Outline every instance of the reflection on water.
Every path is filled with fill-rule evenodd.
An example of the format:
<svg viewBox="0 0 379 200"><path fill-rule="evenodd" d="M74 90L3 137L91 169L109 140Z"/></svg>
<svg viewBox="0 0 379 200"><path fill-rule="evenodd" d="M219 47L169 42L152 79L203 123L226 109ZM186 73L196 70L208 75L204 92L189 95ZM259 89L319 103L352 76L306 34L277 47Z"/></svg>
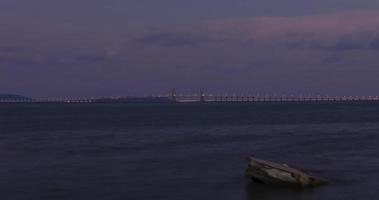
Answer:
<svg viewBox="0 0 379 200"><path fill-rule="evenodd" d="M246 200L293 200L304 199L305 197L310 195L316 188L309 188L305 189L297 188L284 188L267 185L258 183L248 182L246 185Z"/></svg>

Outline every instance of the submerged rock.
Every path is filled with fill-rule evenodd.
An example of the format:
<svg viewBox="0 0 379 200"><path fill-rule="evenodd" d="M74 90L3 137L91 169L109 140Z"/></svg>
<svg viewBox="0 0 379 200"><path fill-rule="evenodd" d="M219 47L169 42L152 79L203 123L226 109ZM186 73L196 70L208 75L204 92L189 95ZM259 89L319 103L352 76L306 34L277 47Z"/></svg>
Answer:
<svg viewBox="0 0 379 200"><path fill-rule="evenodd" d="M258 182L272 185L285 186L308 187L312 187L321 185L327 183L327 180L317 177L309 175L299 170L292 168L285 164L280 164L272 162L251 157L248 158L249 163L246 172L246 176L254 181Z"/></svg>

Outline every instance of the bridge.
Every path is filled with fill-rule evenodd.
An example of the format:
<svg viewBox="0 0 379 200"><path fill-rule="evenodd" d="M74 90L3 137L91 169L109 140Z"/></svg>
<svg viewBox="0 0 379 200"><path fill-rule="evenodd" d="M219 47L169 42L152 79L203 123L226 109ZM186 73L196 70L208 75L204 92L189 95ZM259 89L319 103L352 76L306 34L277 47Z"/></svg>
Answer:
<svg viewBox="0 0 379 200"><path fill-rule="evenodd" d="M323 96L319 95L315 96L307 95L262 95L258 94L254 95L244 94L218 94L206 93L202 87L197 93L191 94L178 93L176 89L172 89L169 94L163 95L156 95L141 97L110 97L88 98L54 98L56 99L48 98L22 99L0 99L0 103L62 103L69 104L78 103L82 104L97 103L117 103L140 102L153 102L176 103L205 103L210 102L229 103L238 102L243 103L266 102L379 102L379 96Z"/></svg>
<svg viewBox="0 0 379 200"><path fill-rule="evenodd" d="M170 93L170 99L175 102L350 102L371 101L375 101L379 102L379 96L323 96L319 95L315 96L307 95L308 96L302 95L262 95L258 94L254 95L239 94L211 94L213 93L206 94L204 89L200 89L197 94L180 94L173 88Z"/></svg>

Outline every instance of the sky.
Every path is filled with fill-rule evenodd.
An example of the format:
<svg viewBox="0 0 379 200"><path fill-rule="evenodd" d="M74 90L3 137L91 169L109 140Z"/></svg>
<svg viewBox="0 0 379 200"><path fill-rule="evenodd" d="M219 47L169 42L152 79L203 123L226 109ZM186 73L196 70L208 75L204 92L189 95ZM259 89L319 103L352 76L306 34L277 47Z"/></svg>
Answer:
<svg viewBox="0 0 379 200"><path fill-rule="evenodd" d="M209 93L299 95L379 95L379 0L319 0L315 1L293 0L161 0L157 1L149 0L0 0L0 93L12 93L35 97L89 97L145 95L158 95L167 94L171 88L176 88L179 93L194 93L203 87Z"/></svg>

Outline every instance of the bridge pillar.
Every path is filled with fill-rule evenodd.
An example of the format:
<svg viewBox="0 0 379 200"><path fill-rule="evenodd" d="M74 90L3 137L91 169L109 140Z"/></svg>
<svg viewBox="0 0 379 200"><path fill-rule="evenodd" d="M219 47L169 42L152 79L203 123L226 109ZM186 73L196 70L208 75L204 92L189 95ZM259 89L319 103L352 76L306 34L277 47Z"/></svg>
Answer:
<svg viewBox="0 0 379 200"><path fill-rule="evenodd" d="M177 101L177 93L175 88L173 88L172 90L171 88L170 97L171 95L171 100L175 102Z"/></svg>
<svg viewBox="0 0 379 200"><path fill-rule="evenodd" d="M204 88L201 88L200 91L200 102L205 102L205 92Z"/></svg>

